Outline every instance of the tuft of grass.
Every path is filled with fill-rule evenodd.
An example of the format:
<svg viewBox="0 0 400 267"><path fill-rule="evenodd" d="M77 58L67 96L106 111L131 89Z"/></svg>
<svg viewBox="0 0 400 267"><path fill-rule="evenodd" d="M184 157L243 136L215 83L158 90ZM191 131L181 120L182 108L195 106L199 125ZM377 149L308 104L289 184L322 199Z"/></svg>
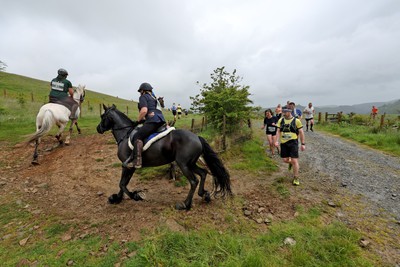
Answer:
<svg viewBox="0 0 400 267"><path fill-rule="evenodd" d="M188 181L186 177L184 176L180 176L182 177L177 178L174 184L177 187L186 187L184 186L188 185Z"/></svg>
<svg viewBox="0 0 400 267"><path fill-rule="evenodd" d="M346 139L348 139L382 151L398 156L400 156L400 139L399 134L397 129L389 128L381 128L377 126L371 125L372 126L364 125L342 124L323 124L323 123L318 126L320 130L326 131L340 136Z"/></svg>
<svg viewBox="0 0 400 267"><path fill-rule="evenodd" d="M358 233L337 222L325 225L318 209L313 209L308 212L304 212L295 220L272 225L267 233L255 233L251 235L229 231L223 232L216 230L204 229L182 233L178 232L173 232L165 228L159 228L155 234L147 238L138 246L133 247L137 254L124 263L128 266L267 266L288 266L374 266L373 261L367 259L358 244L360 237ZM283 241L288 237L293 238L296 242L295 246L285 245Z"/></svg>
<svg viewBox="0 0 400 267"><path fill-rule="evenodd" d="M84 238L73 238L67 241L62 241L63 235L72 229L77 229L72 225L62 223L60 219L54 217L46 218L43 216L34 216L23 208L23 204L13 199L0 197L0 237L2 237L0 244L1 266L66 266L69 261L72 261L75 266L112 266L119 261L120 254L122 249L118 243L110 243L98 236L89 235ZM20 241L24 239L27 240L26 245L20 245ZM100 250L105 246L109 247L107 251ZM79 232L74 232L73 235L77 236Z"/></svg>
<svg viewBox="0 0 400 267"><path fill-rule="evenodd" d="M234 157L238 160L238 155L240 156L240 160L236 161L232 166L232 168L240 170L245 170L254 173L262 171L269 173L277 170L278 168L275 162L266 156L260 140L248 140L231 148L228 152L229 156L227 157Z"/></svg>

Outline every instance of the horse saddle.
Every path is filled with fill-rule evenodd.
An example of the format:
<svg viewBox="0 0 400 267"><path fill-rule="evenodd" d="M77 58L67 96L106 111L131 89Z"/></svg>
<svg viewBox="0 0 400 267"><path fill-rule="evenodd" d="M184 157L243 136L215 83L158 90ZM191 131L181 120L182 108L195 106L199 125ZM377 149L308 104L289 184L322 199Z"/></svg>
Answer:
<svg viewBox="0 0 400 267"><path fill-rule="evenodd" d="M155 142L169 134L172 131L176 129L173 127L167 127L166 125L162 125L155 133L152 134L146 139L144 141L143 151L145 151ZM137 130L135 130L130 133L130 135L128 141L129 148L132 150L134 149L133 143L133 138L134 136L137 132Z"/></svg>

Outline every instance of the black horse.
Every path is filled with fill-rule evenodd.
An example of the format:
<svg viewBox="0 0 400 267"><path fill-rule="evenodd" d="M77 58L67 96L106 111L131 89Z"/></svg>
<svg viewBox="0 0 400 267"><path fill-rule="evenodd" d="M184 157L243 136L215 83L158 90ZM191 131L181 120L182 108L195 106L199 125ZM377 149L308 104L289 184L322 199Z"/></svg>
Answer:
<svg viewBox="0 0 400 267"><path fill-rule="evenodd" d="M182 202L176 203L175 208L179 210L190 210L195 191L199 182L195 174L200 176L200 183L198 193L206 202L210 202L211 198L210 193L203 188L206 180L207 170L200 167L196 164L201 154L214 178L213 183L214 187L213 192L214 197L219 195L223 197L232 195L229 174L216 154L212 149L205 139L187 130L180 129L172 131L167 135L154 143L142 154L143 162L142 167L153 167L168 164L175 161L184 174L190 182L190 189L187 198ZM113 135L118 144L118 157L121 162L125 161L131 153L128 143L129 134L139 123L131 120L123 113L118 110L114 105L107 107L103 103L104 112L101 116L101 121L97 127L97 131L102 134L108 130L112 130ZM134 200L142 200L140 192L136 191L131 192L126 188L135 170L134 168L130 169L123 167L119 185L120 189L119 194L114 194L109 197L110 204L117 204L122 201L124 193Z"/></svg>

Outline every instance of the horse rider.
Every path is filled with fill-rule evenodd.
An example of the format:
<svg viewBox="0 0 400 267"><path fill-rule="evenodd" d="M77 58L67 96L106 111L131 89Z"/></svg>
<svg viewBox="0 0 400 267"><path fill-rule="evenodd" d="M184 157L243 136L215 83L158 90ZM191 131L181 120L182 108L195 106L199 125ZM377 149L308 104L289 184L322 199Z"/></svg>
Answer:
<svg viewBox="0 0 400 267"><path fill-rule="evenodd" d="M79 105L73 98L74 90L71 82L67 79L68 73L65 69L61 68L58 71L58 76L52 80L50 84L51 88L49 96L49 103L53 103L60 104L68 108L71 112L69 119L71 119L74 124L78 118L76 116L76 112Z"/></svg>
<svg viewBox="0 0 400 267"><path fill-rule="evenodd" d="M140 94L139 101L138 105L139 109L138 121L139 123L144 120L143 126L139 128L138 132L134 135L133 140L134 148L129 158L124 162L123 162L122 166L128 168L142 168L142 159L143 141L153 133L166 122L162 112L160 109L157 109L157 99L152 91L153 87L147 82L141 84L138 90Z"/></svg>

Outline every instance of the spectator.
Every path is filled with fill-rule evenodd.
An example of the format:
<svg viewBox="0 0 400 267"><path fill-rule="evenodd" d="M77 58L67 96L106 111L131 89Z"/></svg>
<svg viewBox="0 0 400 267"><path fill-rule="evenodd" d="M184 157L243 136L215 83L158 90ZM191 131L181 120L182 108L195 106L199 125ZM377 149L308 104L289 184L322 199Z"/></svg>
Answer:
<svg viewBox="0 0 400 267"><path fill-rule="evenodd" d="M375 118L378 113L378 108L374 106L372 106L371 115L372 119L376 120L375 119Z"/></svg>

